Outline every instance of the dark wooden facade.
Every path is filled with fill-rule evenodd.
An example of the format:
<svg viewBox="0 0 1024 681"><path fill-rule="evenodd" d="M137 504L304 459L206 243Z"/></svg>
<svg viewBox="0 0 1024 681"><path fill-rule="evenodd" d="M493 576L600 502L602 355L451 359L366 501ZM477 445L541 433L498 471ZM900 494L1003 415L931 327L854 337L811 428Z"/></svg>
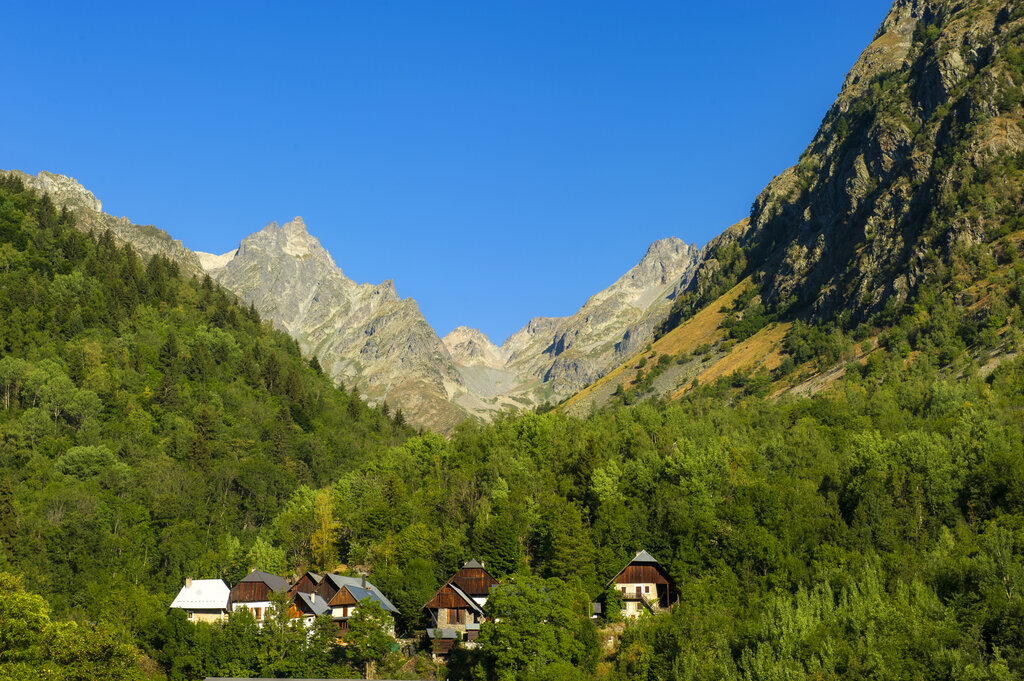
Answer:
<svg viewBox="0 0 1024 681"><path fill-rule="evenodd" d="M476 598L488 598L491 588L498 583L483 567L463 567L457 571L455 575L448 582L454 583L469 596Z"/></svg>
<svg viewBox="0 0 1024 681"><path fill-rule="evenodd" d="M615 579L615 583L638 583L673 584L672 580L660 565L656 563L631 563L624 568Z"/></svg>
<svg viewBox="0 0 1024 681"><path fill-rule="evenodd" d="M628 601L633 600L642 601L649 607L667 608L679 601L679 591L674 581L659 563L650 558L649 554L643 552L619 572L610 583L621 589L623 598ZM641 584L646 585L653 584L655 588L654 593L641 592Z"/></svg>
<svg viewBox="0 0 1024 681"><path fill-rule="evenodd" d="M444 585L423 608L430 610L442 608L449 608L447 609L459 608L464 609L470 607L465 601L448 583Z"/></svg>
<svg viewBox="0 0 1024 681"><path fill-rule="evenodd" d="M353 606L358 605L357 599L349 592L348 588L343 586L342 588L337 591L328 603L332 607L336 607Z"/></svg>
<svg viewBox="0 0 1024 681"><path fill-rule="evenodd" d="M331 580L324 578L315 588L313 592L317 595L318 598L322 598L329 603L337 593L337 590Z"/></svg>
<svg viewBox="0 0 1024 681"><path fill-rule="evenodd" d="M229 599L231 603L243 603L269 601L269 596L272 591L269 585L263 582L254 581L250 582L240 582L234 586L231 590Z"/></svg>
<svg viewBox="0 0 1024 681"><path fill-rule="evenodd" d="M289 589L288 594L290 597L297 593L305 593L309 594L314 593L316 589L323 580L317 581L313 573L307 572Z"/></svg>

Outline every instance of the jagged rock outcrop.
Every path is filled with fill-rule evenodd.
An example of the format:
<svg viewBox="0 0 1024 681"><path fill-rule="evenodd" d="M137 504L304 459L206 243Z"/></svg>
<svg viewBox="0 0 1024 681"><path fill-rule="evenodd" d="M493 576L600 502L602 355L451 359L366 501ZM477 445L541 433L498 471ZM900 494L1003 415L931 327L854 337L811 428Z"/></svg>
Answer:
<svg viewBox="0 0 1024 681"><path fill-rule="evenodd" d="M337 381L357 388L366 400L400 408L413 425L448 431L467 414L448 399L461 380L447 349L422 315L415 300L399 298L391 279L378 285L359 284L347 278L315 237L309 234L302 219L298 217L282 226L273 223L243 240L237 250L220 256L202 253L196 254L219 283L256 307L260 314L297 339L304 352L316 355L325 371Z"/></svg>
<svg viewBox="0 0 1024 681"><path fill-rule="evenodd" d="M478 329L461 326L453 330L442 339L453 359L457 364L465 366L482 366L494 369L503 369L506 361L503 351Z"/></svg>
<svg viewBox="0 0 1024 681"><path fill-rule="evenodd" d="M168 233L151 225L136 225L124 217L115 217L102 211L102 204L93 193L85 188L73 178L44 171L35 176L16 170L0 172L0 174L18 176L26 186L41 195L48 194L57 208L66 208L76 215L76 227L86 232L92 231L98 235L109 229L118 243L130 245L143 256L161 255L177 263L185 273L200 277L204 271L199 259L178 240L173 239Z"/></svg>

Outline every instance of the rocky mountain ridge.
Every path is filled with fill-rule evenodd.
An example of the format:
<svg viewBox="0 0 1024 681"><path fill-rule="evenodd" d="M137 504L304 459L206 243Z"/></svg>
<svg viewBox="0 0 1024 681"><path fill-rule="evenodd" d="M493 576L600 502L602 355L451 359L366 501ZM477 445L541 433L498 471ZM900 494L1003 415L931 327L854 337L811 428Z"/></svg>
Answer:
<svg viewBox="0 0 1024 681"><path fill-rule="evenodd" d="M652 348L635 354L563 405L567 413L584 414L614 402L629 403L652 395L672 399L712 382L722 389L761 395L807 395L826 389L850 371L874 378L885 360L901 367L913 356L958 378L974 371L987 372L1021 352L1024 323L1022 291L1024 242L1024 3L988 0L898 0L845 79L840 92L797 164L776 176L755 200L750 216L710 242L687 287L679 292Z"/></svg>
<svg viewBox="0 0 1024 681"><path fill-rule="evenodd" d="M146 256L160 254L177 263L188 274L199 276L205 271L194 253L185 247L180 240L173 239L167 232L151 225L137 225L125 217L115 217L102 211L102 203L94 194L71 177L43 171L33 176L18 170L0 171L0 174L18 177L30 189L41 195L46 193L60 210L65 208L77 215L76 228L99 234L109 229L118 243L129 244L137 251Z"/></svg>
<svg viewBox="0 0 1024 681"><path fill-rule="evenodd" d="M447 431L464 418L466 414L449 400L451 388L459 383L459 375L446 348L423 317L415 301L399 297L391 279L378 285L359 284L346 277L317 239L309 233L301 216L283 225L272 223L241 241L238 250L219 256L203 253L196 254L216 281L256 307L260 314L297 339L304 352L316 356L323 368L336 382L355 387L366 400L398 407L412 424Z"/></svg>
<svg viewBox="0 0 1024 681"><path fill-rule="evenodd" d="M429 326L412 299L400 299L390 279L377 286L349 281L316 239L310 235L300 217L283 226L271 225L243 240L238 250L221 255L196 253L208 273L298 340L304 351L317 356L322 366L335 380L356 387L366 399L398 406L413 424L447 431L468 415L488 420L498 413L562 399L617 363L621 356L652 340L654 329L670 308L673 295L684 287L699 258L700 250L677 239L666 239L653 244L641 261L610 287L592 296L576 314L565 318L535 318L499 347L478 330L459 326L440 340Z"/></svg>

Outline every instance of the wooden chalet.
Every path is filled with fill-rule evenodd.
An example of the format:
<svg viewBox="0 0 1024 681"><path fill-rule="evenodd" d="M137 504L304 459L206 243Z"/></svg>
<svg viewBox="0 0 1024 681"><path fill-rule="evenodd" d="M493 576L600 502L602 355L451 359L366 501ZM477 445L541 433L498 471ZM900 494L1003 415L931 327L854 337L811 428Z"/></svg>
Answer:
<svg viewBox="0 0 1024 681"><path fill-rule="evenodd" d="M348 620L357 610L359 602L365 599L377 602L383 610L392 616L391 627L393 632L394 625L393 616L400 612L378 588L363 577L351 577L334 574L325 574L309 593L329 607L331 616L338 626L340 637L348 632ZM302 589L307 588L314 580L310 579ZM296 594L304 592L300 590L296 590Z"/></svg>
<svg viewBox="0 0 1024 681"><path fill-rule="evenodd" d="M230 592L230 600L232 612L244 607L249 609L253 614L257 622L261 625L271 604L269 594L277 592L287 592L289 588L287 581L279 576L257 570L254 570L233 587Z"/></svg>
<svg viewBox="0 0 1024 681"><path fill-rule="evenodd" d="M314 593L295 592L290 599L289 614L294 619L302 619L304 624L307 628L312 625L316 617L325 614L330 614L331 608L328 603Z"/></svg>
<svg viewBox="0 0 1024 681"><path fill-rule="evenodd" d="M433 596L423 607L430 620L430 626L427 630L427 637L433 641L435 655L447 655L459 638L471 645L479 635L480 624L485 620L484 608L491 589L498 582L486 570L483 565L475 560L471 560L462 566Z"/></svg>
<svg viewBox="0 0 1024 681"><path fill-rule="evenodd" d="M679 591L674 581L664 568L647 551L640 551L606 586L613 586L620 591L623 602L623 617L636 618L644 612L654 613L669 608L679 601Z"/></svg>

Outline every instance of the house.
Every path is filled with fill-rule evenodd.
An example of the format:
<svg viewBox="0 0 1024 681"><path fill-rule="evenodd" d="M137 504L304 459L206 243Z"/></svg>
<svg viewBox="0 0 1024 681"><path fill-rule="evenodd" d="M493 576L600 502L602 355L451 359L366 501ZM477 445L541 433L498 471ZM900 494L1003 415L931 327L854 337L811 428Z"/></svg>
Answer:
<svg viewBox="0 0 1024 681"><path fill-rule="evenodd" d="M434 650L436 655L447 655L459 639L471 644L478 637L481 623L485 620L484 608L491 589L498 582L486 570L483 565L475 560L471 560L462 566L433 596L423 607L430 620L430 626L427 630L427 637L434 641Z"/></svg>
<svg viewBox="0 0 1024 681"><path fill-rule="evenodd" d="M187 578L184 585L172 602L170 607L184 610L189 620L193 622L223 622L229 612L230 590L224 581L220 579L205 579L195 580Z"/></svg>
<svg viewBox="0 0 1024 681"><path fill-rule="evenodd" d="M310 592L317 600L321 600L329 606L332 619L338 624L339 636L348 632L348 619L357 611L359 602L366 599L377 602L383 610L391 615L390 627L393 634L394 628L393 616L401 613L378 588L363 577L351 577L334 574L325 574ZM310 579L304 589L315 580ZM302 583L305 576L297 584Z"/></svg>
<svg viewBox="0 0 1024 681"><path fill-rule="evenodd" d="M282 577L254 569L230 590L231 610L236 611L244 607L250 610L261 627L271 604L270 593L286 593L289 589L288 582Z"/></svg>
<svg viewBox="0 0 1024 681"><path fill-rule="evenodd" d="M623 602L622 615L628 618L637 618L644 612L655 613L668 608L679 601L679 591L674 581L654 557L645 551L641 551L605 586L614 588L620 591Z"/></svg>
<svg viewBox="0 0 1024 681"><path fill-rule="evenodd" d="M295 592L291 597L290 602L289 613L293 619L302 619L304 624L307 628L311 627L316 617L325 614L330 614L331 609L327 602L322 598L318 598L315 593L311 593Z"/></svg>

